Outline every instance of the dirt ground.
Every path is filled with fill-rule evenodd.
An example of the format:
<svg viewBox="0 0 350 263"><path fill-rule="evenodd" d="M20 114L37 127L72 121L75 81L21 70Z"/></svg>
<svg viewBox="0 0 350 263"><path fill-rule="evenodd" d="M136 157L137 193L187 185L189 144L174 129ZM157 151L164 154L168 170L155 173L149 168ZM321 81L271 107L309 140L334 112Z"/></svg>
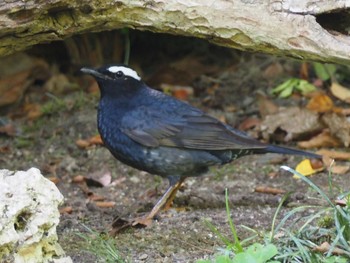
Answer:
<svg viewBox="0 0 350 263"><path fill-rule="evenodd" d="M57 186L65 197L64 207L72 207L71 213L62 214L58 230L60 244L74 262L96 262L96 258L84 250L84 243L75 233L85 231L84 225L96 231L107 232L114 217L130 218L149 210L166 189L168 184L167 180L128 167L115 160L104 146L92 146L86 149L77 148L76 140L88 138L97 134L96 121L96 108L99 97L87 95L77 107L42 116L37 120L29 122L24 119L13 120L20 135L14 137L0 136L0 144L9 146L10 151L0 157L0 167L12 170L26 170L33 166L39 168L45 176L58 178ZM193 262L197 259L208 258L225 246L211 231L203 221L208 220L224 234L230 235L225 208L225 188L228 189L233 220L239 228L239 234L242 238L250 235L239 226L244 225L261 231L271 226L272 218L282 196L255 192L256 186L267 186L293 192L288 203L282 210L281 216L293 206L311 203L315 194L302 181L293 179L291 175L279 169L280 165L287 165L293 168L303 158L290 156L266 155L245 157L223 167L213 167L207 175L196 178L188 178L175 199L173 209L160 214L151 227L140 229L130 229L116 236L117 245L122 255L131 262ZM236 53L232 56L241 56L249 59L236 63L235 69L221 76L220 90L215 93L215 97L208 105L205 94L199 92L188 99L191 103L218 117L225 116L228 123L238 125L241 120L257 113L256 90L265 90L269 85L261 76L266 64L278 59L259 55L244 55ZM77 175L92 177L109 173L112 175L112 182L104 187L89 186L90 192L104 197L104 201L113 201L116 205L106 208L101 208L92 201L73 180ZM328 188L328 177L326 173L319 173L311 179L324 190ZM342 175L333 177L336 184L348 189L350 180L344 180L349 175ZM76 91L60 97L74 102L82 94ZM209 85L210 79L200 78L202 86ZM235 112L224 112L224 108L236 107ZM295 61L281 60L294 66ZM229 52L222 47L223 53Z"/></svg>

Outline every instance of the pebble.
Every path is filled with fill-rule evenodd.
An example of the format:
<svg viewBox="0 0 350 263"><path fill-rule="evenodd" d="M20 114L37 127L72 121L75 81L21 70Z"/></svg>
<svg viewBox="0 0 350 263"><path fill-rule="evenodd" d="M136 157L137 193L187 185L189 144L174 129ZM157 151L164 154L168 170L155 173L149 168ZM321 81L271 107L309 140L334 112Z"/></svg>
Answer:
<svg viewBox="0 0 350 263"><path fill-rule="evenodd" d="M146 254L142 254L139 258L139 260L146 260L148 257L148 255Z"/></svg>

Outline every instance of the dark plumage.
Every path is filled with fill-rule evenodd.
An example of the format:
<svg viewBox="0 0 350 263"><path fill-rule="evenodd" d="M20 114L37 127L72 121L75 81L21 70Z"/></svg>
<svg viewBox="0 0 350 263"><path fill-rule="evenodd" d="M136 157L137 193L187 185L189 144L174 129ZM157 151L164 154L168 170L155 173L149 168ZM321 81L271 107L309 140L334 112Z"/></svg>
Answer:
<svg viewBox="0 0 350 263"><path fill-rule="evenodd" d="M185 178L191 176L198 176L206 172L209 166L226 164L242 156L250 154L277 153L284 154L301 155L313 158L319 158L317 154L262 143L208 115L199 109L156 90L149 88L132 69L122 65L112 65L95 69L83 68L82 71L95 77L99 85L101 97L98 109L98 128L105 145L116 158L126 164L138 169L169 178L170 186L167 192L148 216L141 223L148 223L165 203L171 201L180 185Z"/></svg>

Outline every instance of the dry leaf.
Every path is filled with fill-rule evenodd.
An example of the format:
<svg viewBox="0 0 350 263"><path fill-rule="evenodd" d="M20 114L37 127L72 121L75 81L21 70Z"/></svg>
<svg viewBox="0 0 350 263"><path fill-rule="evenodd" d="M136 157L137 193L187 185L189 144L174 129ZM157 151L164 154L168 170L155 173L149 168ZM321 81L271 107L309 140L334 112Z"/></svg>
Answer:
<svg viewBox="0 0 350 263"><path fill-rule="evenodd" d="M0 134L5 134L12 137L16 135L16 129L14 125L12 124L14 123L8 123L2 126L0 126Z"/></svg>
<svg viewBox="0 0 350 263"><path fill-rule="evenodd" d="M325 94L319 92L319 93L312 97L306 106L307 109L317 112L321 113L328 112L332 110L334 106L333 102L330 97Z"/></svg>
<svg viewBox="0 0 350 263"><path fill-rule="evenodd" d="M85 181L85 177L82 175L78 175L74 177L72 181L72 182L77 183L81 183Z"/></svg>
<svg viewBox="0 0 350 263"><path fill-rule="evenodd" d="M284 194L286 191L282 189L270 187L264 186L258 186L253 190L256 192L270 194L276 195L277 194Z"/></svg>
<svg viewBox="0 0 350 263"><path fill-rule="evenodd" d="M302 161L296 166L295 170L301 174L305 176L309 176L318 172L318 171L322 171L324 169L323 167L321 168L316 169L313 167L311 162L310 159L306 159ZM299 179L299 176L295 174L292 178Z"/></svg>
<svg viewBox="0 0 350 263"><path fill-rule="evenodd" d="M331 91L333 95L339 99L348 103L350 103L350 89L347 88L339 84L340 83L333 82L330 88Z"/></svg>
<svg viewBox="0 0 350 263"><path fill-rule="evenodd" d="M115 206L115 202L111 201L101 202L97 201L96 203L95 201L96 206L100 207L101 208L110 208Z"/></svg>
<svg viewBox="0 0 350 263"><path fill-rule="evenodd" d="M89 176L85 177L85 180L88 186L103 187L107 186L111 183L112 179L111 173L110 171L106 169L103 169L89 174Z"/></svg>
<svg viewBox="0 0 350 263"><path fill-rule="evenodd" d="M103 145L103 142L100 136L101 135L96 135L86 139L79 139L76 141L76 145L80 148L85 149L93 145Z"/></svg>
<svg viewBox="0 0 350 263"><path fill-rule="evenodd" d="M94 194L91 194L88 198L92 201L104 201L105 199L105 197L103 196L99 195L92 193Z"/></svg>
<svg viewBox="0 0 350 263"><path fill-rule="evenodd" d="M59 210L60 214L71 214L73 212L73 208L70 206L66 206L68 207L64 207L60 209Z"/></svg>
<svg viewBox="0 0 350 263"><path fill-rule="evenodd" d="M299 141L297 145L302 148L307 149L313 148L328 147L336 147L341 145L341 143L339 139L333 137L328 129L324 129L321 133L313 137L310 140L306 141Z"/></svg>
<svg viewBox="0 0 350 263"><path fill-rule="evenodd" d="M328 242L324 242L319 246L317 246L313 248L313 251L315 251L325 254L323 253L327 253L330 250L331 246ZM335 255L345 255L348 253L342 249L336 247L332 250L332 254Z"/></svg>
<svg viewBox="0 0 350 263"><path fill-rule="evenodd" d="M332 158L326 155L322 155L322 161L325 167L329 170L330 167L335 164L335 160Z"/></svg>
<svg viewBox="0 0 350 263"><path fill-rule="evenodd" d="M51 78L47 81L46 82L44 86L44 89L55 95L64 94L65 94L70 91L76 89L77 86L73 83L71 83L65 74L59 73L58 74L52 75Z"/></svg>
<svg viewBox="0 0 350 263"><path fill-rule="evenodd" d="M259 93L257 93L257 102L259 110L260 116L264 117L268 115L274 114L278 112L279 107L275 104L263 94Z"/></svg>
<svg viewBox="0 0 350 263"><path fill-rule="evenodd" d="M11 149L9 145L2 145L4 146L0 146L0 153L5 154L6 153L10 153L11 151Z"/></svg>
<svg viewBox="0 0 350 263"><path fill-rule="evenodd" d="M268 80L277 78L278 77L283 73L283 68L281 64L277 62L271 64L263 71L262 75L264 78Z"/></svg>
<svg viewBox="0 0 350 263"><path fill-rule="evenodd" d="M102 139L100 135L96 135L91 137L88 139L88 141L90 144L91 145L103 145L103 143Z"/></svg>
<svg viewBox="0 0 350 263"><path fill-rule="evenodd" d="M95 81L93 81L90 86L89 86L87 91L88 91L89 94L93 94L93 95L97 94L95 95L99 94L99 87L97 82Z"/></svg>
<svg viewBox="0 0 350 263"><path fill-rule="evenodd" d="M345 199L337 199L336 201L335 199L335 204L340 206L344 207L348 205L349 201Z"/></svg>
<svg viewBox="0 0 350 263"><path fill-rule="evenodd" d="M55 184L58 184L59 180L60 182L59 178L55 177L57 176L51 176L53 177L48 177L49 180Z"/></svg>
<svg viewBox="0 0 350 263"><path fill-rule="evenodd" d="M23 107L23 111L26 112L26 115L29 120L34 120L40 117L43 113L41 109L41 105L32 103L26 103Z"/></svg>
<svg viewBox="0 0 350 263"><path fill-rule="evenodd" d="M316 153L323 156L327 156L333 159L340 160L350 160L350 152L335 151L324 149L322 149L316 152Z"/></svg>
<svg viewBox="0 0 350 263"><path fill-rule="evenodd" d="M331 170L332 174L340 174L340 175L344 174L348 172L350 168L349 166L333 165L330 168L330 172Z"/></svg>
<svg viewBox="0 0 350 263"><path fill-rule="evenodd" d="M171 93L172 95L178 99L183 100L188 100L188 98L194 94L193 88L189 86L184 86L165 84L164 83L160 85L161 89L164 90L165 93Z"/></svg>
<svg viewBox="0 0 350 263"><path fill-rule="evenodd" d="M248 118L244 120L244 121L239 124L238 129L241 130L246 131L253 128L257 126L261 123L261 120L257 118L251 117L252 118Z"/></svg>
<svg viewBox="0 0 350 263"><path fill-rule="evenodd" d="M323 161L320 159L310 159L311 166L314 170L321 171L325 169L325 167Z"/></svg>
<svg viewBox="0 0 350 263"><path fill-rule="evenodd" d="M322 116L323 121L328 127L332 136L337 138L342 142L344 146L348 147L350 144L350 123L345 116L335 113L327 113Z"/></svg>
<svg viewBox="0 0 350 263"><path fill-rule="evenodd" d="M319 120L319 115L316 113L307 109L302 109L298 107L292 107L288 108L280 109L277 113L266 116L260 126L264 140L269 140L270 136L274 136L277 130L283 131L287 134L283 134L283 140L287 141L318 132L323 129L323 124Z"/></svg>
<svg viewBox="0 0 350 263"><path fill-rule="evenodd" d="M79 139L75 142L78 147L84 149L90 146L90 145L89 141L81 139Z"/></svg>

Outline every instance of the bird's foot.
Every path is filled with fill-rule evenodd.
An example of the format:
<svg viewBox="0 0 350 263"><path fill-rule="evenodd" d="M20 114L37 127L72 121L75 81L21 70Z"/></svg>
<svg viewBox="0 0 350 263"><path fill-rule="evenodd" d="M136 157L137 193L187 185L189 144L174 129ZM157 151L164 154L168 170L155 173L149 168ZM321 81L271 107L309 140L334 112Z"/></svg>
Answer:
<svg viewBox="0 0 350 263"><path fill-rule="evenodd" d="M133 227L148 227L152 224L153 220L154 219L147 216L143 216L145 217L139 217L134 219L131 224L132 224Z"/></svg>
<svg viewBox="0 0 350 263"><path fill-rule="evenodd" d="M115 236L115 235L124 231L131 228L141 228L148 227L152 224L153 218L147 217L149 216L145 216L143 217L138 217L131 220L126 220L121 218L117 218L113 220L111 227L110 235Z"/></svg>

